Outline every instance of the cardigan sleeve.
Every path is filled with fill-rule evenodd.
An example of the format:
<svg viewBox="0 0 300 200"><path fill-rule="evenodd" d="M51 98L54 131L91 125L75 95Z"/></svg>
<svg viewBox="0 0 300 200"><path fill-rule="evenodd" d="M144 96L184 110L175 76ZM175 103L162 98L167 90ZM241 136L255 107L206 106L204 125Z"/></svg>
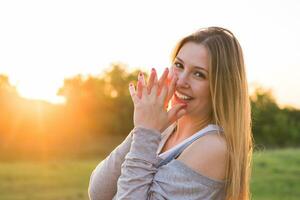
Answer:
<svg viewBox="0 0 300 200"><path fill-rule="evenodd" d="M130 133L122 143L118 146L101 162L98 165L93 171L91 175L88 190L90 200L105 200L113 198L117 191L117 181L121 173L121 164L124 162L125 156L129 151L132 139L132 134Z"/></svg>
<svg viewBox="0 0 300 200"><path fill-rule="evenodd" d="M117 193L115 198L119 200L122 199L149 199L148 192L151 186L153 178L157 171L157 165L160 160L156 153L159 143L161 139L161 133L155 130L149 129L142 127L136 127L131 131L133 138L129 153L126 156L121 168L121 174L118 180L117 187ZM159 197L154 198L158 199Z"/></svg>

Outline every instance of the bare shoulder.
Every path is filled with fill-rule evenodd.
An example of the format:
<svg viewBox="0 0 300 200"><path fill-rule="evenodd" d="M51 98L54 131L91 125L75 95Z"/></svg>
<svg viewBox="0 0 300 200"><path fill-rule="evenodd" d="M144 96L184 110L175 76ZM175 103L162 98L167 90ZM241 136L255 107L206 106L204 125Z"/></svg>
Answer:
<svg viewBox="0 0 300 200"><path fill-rule="evenodd" d="M206 176L213 179L220 180L225 180L225 172L227 152L227 146L226 141L224 137L216 133L211 133L200 138L194 142L184 150L181 154L177 159L184 163L186 165L202 175Z"/></svg>

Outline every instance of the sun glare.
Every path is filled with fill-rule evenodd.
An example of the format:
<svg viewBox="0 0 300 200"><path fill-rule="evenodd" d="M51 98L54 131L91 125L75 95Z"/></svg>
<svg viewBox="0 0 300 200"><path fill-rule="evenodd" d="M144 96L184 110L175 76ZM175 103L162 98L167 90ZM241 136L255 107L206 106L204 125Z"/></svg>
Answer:
<svg viewBox="0 0 300 200"><path fill-rule="evenodd" d="M24 82L19 82L17 86L17 89L20 95L25 98L36 100L43 100L48 102L57 104L64 103L65 99L62 97L56 95L56 93L59 87L55 87L56 85L49 83L51 84L40 83L36 83L38 82L31 80L33 81L27 81L23 83Z"/></svg>

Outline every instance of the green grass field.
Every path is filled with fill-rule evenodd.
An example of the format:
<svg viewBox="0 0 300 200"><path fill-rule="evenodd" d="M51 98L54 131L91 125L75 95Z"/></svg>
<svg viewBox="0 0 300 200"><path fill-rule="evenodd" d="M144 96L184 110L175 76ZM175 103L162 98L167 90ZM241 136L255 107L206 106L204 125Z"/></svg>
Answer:
<svg viewBox="0 0 300 200"><path fill-rule="evenodd" d="M0 162L0 199L3 200L88 200L87 191L90 173L100 160L94 158L93 160L45 161L36 161ZM285 149L283 150L277 150L258 152L254 153L253 173L251 187L253 200L295 200L300 198L300 149Z"/></svg>
<svg viewBox="0 0 300 200"><path fill-rule="evenodd" d="M253 171L251 185L252 196L254 200L300 200L300 149L285 149L283 150L276 150L260 152L256 152L254 155L253 164Z"/></svg>

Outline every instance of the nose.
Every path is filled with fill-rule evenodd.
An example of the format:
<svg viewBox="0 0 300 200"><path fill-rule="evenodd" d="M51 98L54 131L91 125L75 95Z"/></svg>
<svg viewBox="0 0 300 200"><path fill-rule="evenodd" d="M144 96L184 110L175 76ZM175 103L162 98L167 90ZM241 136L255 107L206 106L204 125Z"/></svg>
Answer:
<svg viewBox="0 0 300 200"><path fill-rule="evenodd" d="M178 73L177 76L178 78L177 83L177 87L188 88L189 88L188 77L186 73L184 72L180 72L182 73Z"/></svg>

